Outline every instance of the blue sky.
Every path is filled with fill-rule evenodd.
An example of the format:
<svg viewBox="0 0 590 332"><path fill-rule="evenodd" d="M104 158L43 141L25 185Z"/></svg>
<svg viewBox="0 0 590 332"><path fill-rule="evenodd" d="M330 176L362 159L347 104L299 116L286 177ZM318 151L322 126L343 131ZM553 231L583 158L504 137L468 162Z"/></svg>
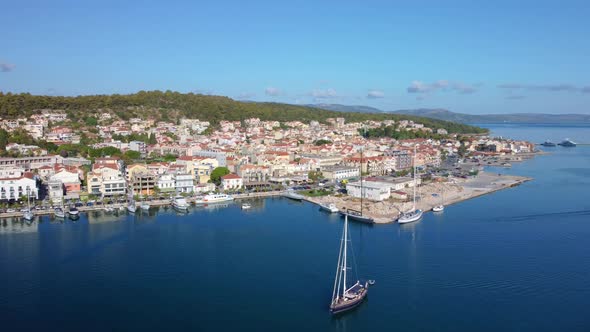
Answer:
<svg viewBox="0 0 590 332"><path fill-rule="evenodd" d="M0 91L56 95L130 93L142 90L169 90L224 95L237 99L299 103L335 103L374 106L386 110L422 108L441 108L468 113L542 112L547 113L590 113L590 42L590 1L312 1L141 1L13 1L2 4L0 12L0 29L3 33L0 49Z"/></svg>

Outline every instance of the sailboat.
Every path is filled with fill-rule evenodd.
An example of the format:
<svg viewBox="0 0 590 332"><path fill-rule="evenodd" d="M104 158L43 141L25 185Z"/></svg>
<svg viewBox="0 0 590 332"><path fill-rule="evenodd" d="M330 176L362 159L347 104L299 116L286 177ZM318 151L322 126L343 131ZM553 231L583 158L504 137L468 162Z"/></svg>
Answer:
<svg viewBox="0 0 590 332"><path fill-rule="evenodd" d="M418 220L422 217L423 211L419 209L416 209L416 194L417 182L416 178L417 174L417 169L415 163L417 152L417 146L415 146L414 149L415 150L413 163L414 171L413 199L413 206L411 210L403 213L397 220L399 224L414 222Z"/></svg>
<svg viewBox="0 0 590 332"><path fill-rule="evenodd" d="M361 206L360 211L349 209L344 210L340 211L341 217L349 217L353 220L356 221L370 224L374 224L374 219L363 215L363 199L364 193L363 186L362 167L363 157L363 153L362 155L363 150L361 149L360 171L360 175L361 199Z"/></svg>
<svg viewBox="0 0 590 332"><path fill-rule="evenodd" d="M28 205L27 209L23 212L23 218L27 221L32 221L34 217L34 215L31 209L30 204L30 189L27 189L27 197Z"/></svg>
<svg viewBox="0 0 590 332"><path fill-rule="evenodd" d="M63 200L62 199L60 206L55 208L54 211L54 216L57 218L65 218L66 214L65 213L63 204Z"/></svg>
<svg viewBox="0 0 590 332"><path fill-rule="evenodd" d="M332 314L338 314L352 309L358 306L363 301L367 294L368 290L368 282L362 283L358 280L350 287L347 286L347 271L349 268L347 264L347 245L350 240L348 232L348 215L345 215L343 234L341 241L337 267L332 298L330 306L330 310Z"/></svg>
<svg viewBox="0 0 590 332"><path fill-rule="evenodd" d="M441 193L441 202L440 204L433 207L432 211L435 212L443 212L444 210L444 189Z"/></svg>
<svg viewBox="0 0 590 332"><path fill-rule="evenodd" d="M136 204L133 197L133 190L130 191L128 201L127 207L127 211L131 213L135 213L136 211Z"/></svg>

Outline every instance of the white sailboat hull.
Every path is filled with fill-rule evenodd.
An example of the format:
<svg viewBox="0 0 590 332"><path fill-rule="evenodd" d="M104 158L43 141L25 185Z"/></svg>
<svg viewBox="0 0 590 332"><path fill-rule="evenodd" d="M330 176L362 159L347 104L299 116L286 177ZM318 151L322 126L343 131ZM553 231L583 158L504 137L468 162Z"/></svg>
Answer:
<svg viewBox="0 0 590 332"><path fill-rule="evenodd" d="M398 223L402 224L409 223L417 221L421 219L423 213L422 211L418 209L407 213L402 214L398 219Z"/></svg>

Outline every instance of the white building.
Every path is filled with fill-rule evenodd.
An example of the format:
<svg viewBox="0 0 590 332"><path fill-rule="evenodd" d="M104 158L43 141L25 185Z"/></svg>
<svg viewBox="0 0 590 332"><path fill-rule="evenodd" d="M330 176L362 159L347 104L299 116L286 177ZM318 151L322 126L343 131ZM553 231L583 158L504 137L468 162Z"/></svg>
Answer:
<svg viewBox="0 0 590 332"><path fill-rule="evenodd" d="M195 191L194 188L193 176L189 173L176 173L174 175L175 187L175 191L178 193L190 193Z"/></svg>
<svg viewBox="0 0 590 332"><path fill-rule="evenodd" d="M38 191L35 180L32 173L26 173L21 176L13 178L0 178L0 200L17 200L21 198L19 197L26 196L28 192L30 196L32 198L38 199Z"/></svg>
<svg viewBox="0 0 590 332"><path fill-rule="evenodd" d="M60 180L49 180L47 186L49 199L55 203L61 203L64 196L64 186L62 181Z"/></svg>
<svg viewBox="0 0 590 332"><path fill-rule="evenodd" d="M160 191L161 192L171 192L175 191L176 186L175 183L175 179L173 174L163 174L159 176L156 186Z"/></svg>
<svg viewBox="0 0 590 332"><path fill-rule="evenodd" d="M360 172L359 168L354 167L338 166L330 166L322 168L322 175L327 179L339 181L344 179L348 179L360 176Z"/></svg>
<svg viewBox="0 0 590 332"><path fill-rule="evenodd" d="M352 182L347 184L346 187L348 194L349 195L356 198L361 198L368 199L374 201L382 201L388 199L391 195L390 185L386 183L369 181L363 181L361 187L361 182Z"/></svg>
<svg viewBox="0 0 590 332"><path fill-rule="evenodd" d="M223 190L226 190L239 189L243 187L243 181L241 177L236 174L228 174L226 175L221 177L221 183Z"/></svg>

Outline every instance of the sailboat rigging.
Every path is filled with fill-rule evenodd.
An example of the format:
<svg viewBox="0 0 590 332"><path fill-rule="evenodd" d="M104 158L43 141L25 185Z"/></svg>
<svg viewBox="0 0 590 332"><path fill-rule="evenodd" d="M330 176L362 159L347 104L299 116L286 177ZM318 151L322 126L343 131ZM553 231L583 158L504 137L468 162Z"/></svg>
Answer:
<svg viewBox="0 0 590 332"><path fill-rule="evenodd" d="M341 216L345 217L347 216L351 218L352 220L370 224L374 224L374 219L363 215L363 199L365 192L363 186L363 174L362 170L363 160L363 147L360 150L360 204L360 211L355 210L351 209L347 209L343 211L340 211Z"/></svg>
<svg viewBox="0 0 590 332"><path fill-rule="evenodd" d="M417 179L416 181L417 175L416 161L417 151L417 145L415 145L414 148L413 169L414 171L413 196L413 205L412 210L403 213L397 220L399 224L414 222L418 220L422 217L423 211L419 209L416 209L416 199Z"/></svg>
<svg viewBox="0 0 590 332"><path fill-rule="evenodd" d="M363 301L367 294L368 290L368 282L362 283L358 280L350 287L347 286L347 271L349 268L347 263L348 259L348 242L350 242L350 237L348 231L348 213L344 217L344 223L343 234L341 240L337 267L331 304L330 305L330 310L332 314L338 314L352 309L358 306Z"/></svg>

